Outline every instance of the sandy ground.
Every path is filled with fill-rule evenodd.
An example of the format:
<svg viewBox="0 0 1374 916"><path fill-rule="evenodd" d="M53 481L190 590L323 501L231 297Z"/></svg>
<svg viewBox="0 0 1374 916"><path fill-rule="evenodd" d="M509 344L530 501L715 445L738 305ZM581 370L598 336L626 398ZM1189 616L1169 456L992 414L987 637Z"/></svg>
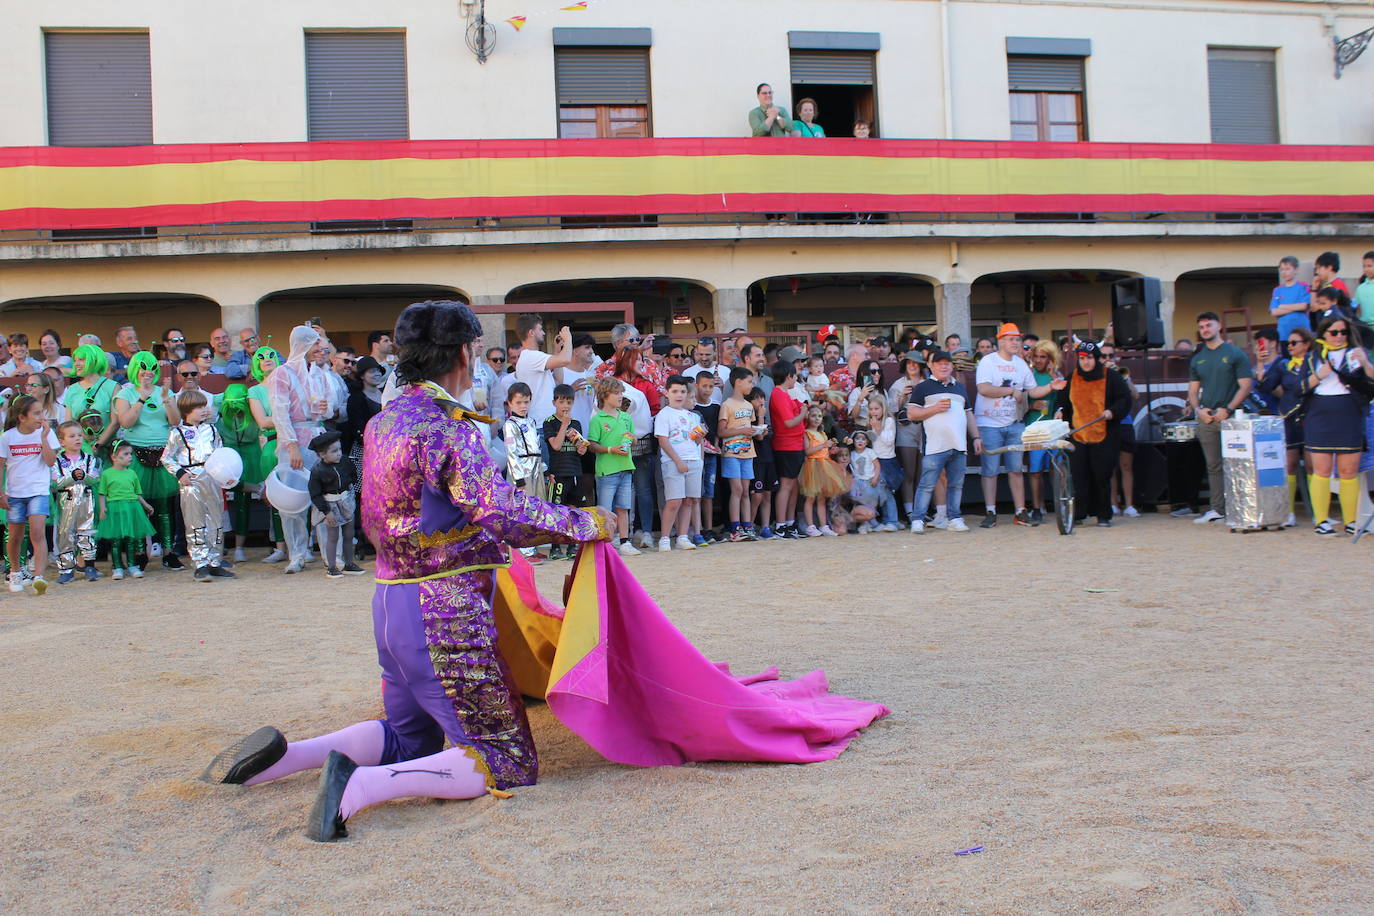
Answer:
<svg viewBox="0 0 1374 916"><path fill-rule="evenodd" d="M670 616L706 654L743 672L776 663L790 676L824 666L836 691L888 703L894 714L863 733L839 760L807 766L719 764L640 770L604 762L538 704L531 709L544 781L509 800L395 802L360 813L346 842L317 846L302 834L316 779L307 773L254 789L206 785L197 778L215 750L266 722L303 737L380 714L365 579L334 581L250 563L243 582L194 585L184 572L0 598L0 743L0 909L7 913L284 912L499 912L1366 913L1374 911L1374 829L1370 603L1363 582L1374 541L1354 546L1297 531L1238 535L1157 516L1061 538L1050 528L869 536L785 544L742 544L631 561ZM548 565L539 574L550 594L567 566ZM756 601L730 597L749 575L758 583ZM952 852L978 843L987 851L961 858Z"/></svg>

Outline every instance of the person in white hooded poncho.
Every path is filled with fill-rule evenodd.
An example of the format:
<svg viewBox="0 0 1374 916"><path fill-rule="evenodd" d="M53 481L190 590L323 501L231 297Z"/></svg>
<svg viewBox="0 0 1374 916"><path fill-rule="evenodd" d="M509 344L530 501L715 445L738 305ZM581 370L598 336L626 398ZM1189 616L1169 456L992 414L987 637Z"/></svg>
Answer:
<svg viewBox="0 0 1374 916"><path fill-rule="evenodd" d="M323 418L329 409L330 391L322 369L314 364L320 348L321 334L307 324L292 328L290 335L290 352L286 361L268 376L267 385L271 412L276 421L278 463L285 463L293 470L308 471L318 459L308 448L309 442L323 431ZM281 513L283 531L287 544L289 560L285 572L289 574L302 571L309 552L309 507L297 514Z"/></svg>

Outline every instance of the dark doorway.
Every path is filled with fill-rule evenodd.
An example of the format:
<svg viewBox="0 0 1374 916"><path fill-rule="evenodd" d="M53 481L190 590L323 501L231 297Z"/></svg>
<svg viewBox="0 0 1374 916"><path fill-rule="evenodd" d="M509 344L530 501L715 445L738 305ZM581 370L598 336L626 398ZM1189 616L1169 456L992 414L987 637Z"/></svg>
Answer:
<svg viewBox="0 0 1374 916"><path fill-rule="evenodd" d="M853 126L856 121L863 120L870 122L872 138L879 136L873 85L852 85L793 83L792 88L792 118L799 119L799 101L809 97L816 102L819 112L815 120L824 130L828 138L844 138L853 136Z"/></svg>

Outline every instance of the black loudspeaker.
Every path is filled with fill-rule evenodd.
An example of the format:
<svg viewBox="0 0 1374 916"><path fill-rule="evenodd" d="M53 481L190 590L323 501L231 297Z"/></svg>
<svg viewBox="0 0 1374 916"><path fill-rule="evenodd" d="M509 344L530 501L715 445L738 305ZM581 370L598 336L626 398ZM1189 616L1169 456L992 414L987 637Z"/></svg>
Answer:
<svg viewBox="0 0 1374 916"><path fill-rule="evenodd" d="M1047 303L1046 288L1043 284L1033 283L1035 284L1027 284L1025 292L1025 312L1030 313L1045 313Z"/></svg>
<svg viewBox="0 0 1374 916"><path fill-rule="evenodd" d="M1152 277L1139 277L1117 281L1112 284L1112 319L1115 343L1119 347L1125 349L1161 348L1166 344L1160 308L1162 298L1160 280Z"/></svg>

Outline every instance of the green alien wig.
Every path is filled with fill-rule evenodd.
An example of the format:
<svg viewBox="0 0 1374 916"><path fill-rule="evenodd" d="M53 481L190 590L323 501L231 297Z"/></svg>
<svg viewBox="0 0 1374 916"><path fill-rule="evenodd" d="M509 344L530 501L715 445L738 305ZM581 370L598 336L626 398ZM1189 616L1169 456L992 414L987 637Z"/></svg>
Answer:
<svg viewBox="0 0 1374 916"><path fill-rule="evenodd" d="M224 428L235 433L235 439L243 431L251 417L248 401L247 386L241 383L232 383L225 390L220 407L220 415L222 419Z"/></svg>
<svg viewBox="0 0 1374 916"><path fill-rule="evenodd" d="M157 384L161 378L161 369L157 358L150 351L139 351L130 358L126 373L130 383L136 387L139 383L139 372L150 371L154 373L153 383Z"/></svg>
<svg viewBox="0 0 1374 916"><path fill-rule="evenodd" d="M108 372L109 366L108 356L100 347L90 344L85 344L75 349L72 354L73 364L73 375L78 365L81 369L82 378L86 375L93 375L103 376Z"/></svg>
<svg viewBox="0 0 1374 916"><path fill-rule="evenodd" d="M251 374L260 384L265 378L266 374L261 366L261 360L272 359L280 366L281 358L279 353L270 347L261 346L252 354L251 367Z"/></svg>

